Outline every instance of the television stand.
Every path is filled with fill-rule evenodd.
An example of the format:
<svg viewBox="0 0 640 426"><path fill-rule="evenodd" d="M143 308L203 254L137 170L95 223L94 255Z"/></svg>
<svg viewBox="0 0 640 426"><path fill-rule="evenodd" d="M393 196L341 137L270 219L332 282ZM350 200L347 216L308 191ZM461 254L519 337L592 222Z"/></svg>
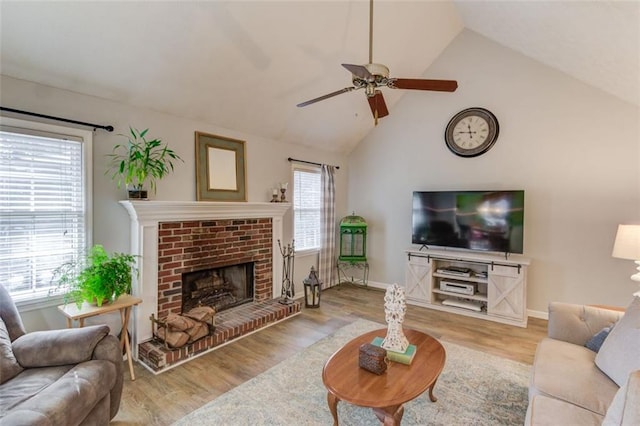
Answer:
<svg viewBox="0 0 640 426"><path fill-rule="evenodd" d="M449 298L442 301L442 305L456 307L470 310L480 312L482 311L482 302L473 302L469 301L461 300L457 298Z"/></svg>
<svg viewBox="0 0 640 426"><path fill-rule="evenodd" d="M530 260L521 256L512 254L505 258L503 253L491 253L427 249L407 250L405 289L407 303L420 306L503 323L523 327L527 326L527 309L526 298L527 270Z"/></svg>

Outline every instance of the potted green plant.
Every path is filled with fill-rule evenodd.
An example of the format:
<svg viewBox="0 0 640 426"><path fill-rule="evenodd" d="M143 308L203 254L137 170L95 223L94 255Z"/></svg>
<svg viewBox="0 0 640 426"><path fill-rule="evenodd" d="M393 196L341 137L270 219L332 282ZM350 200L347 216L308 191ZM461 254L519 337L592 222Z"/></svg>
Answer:
<svg viewBox="0 0 640 426"><path fill-rule="evenodd" d="M159 139L155 138L150 140L145 137L149 129L140 131L130 126L130 135L120 135L127 138L127 144L118 144L114 146L112 154L108 155L110 161L107 173L112 172L112 178L117 180L118 189L124 184L129 192L129 198L133 199L137 198L142 199L147 199L147 191L144 186L148 182L151 190L155 192L157 180L162 178L174 170L174 160L183 160L171 149Z"/></svg>
<svg viewBox="0 0 640 426"><path fill-rule="evenodd" d="M100 307L103 303L109 303L118 298L120 295L130 293L133 273L138 271L135 266L136 260L133 255L121 253L108 254L102 245L94 245L85 256L81 256L77 261L66 262L54 270L53 279L57 281L58 287L65 291L65 303L74 300L79 309L85 301Z"/></svg>

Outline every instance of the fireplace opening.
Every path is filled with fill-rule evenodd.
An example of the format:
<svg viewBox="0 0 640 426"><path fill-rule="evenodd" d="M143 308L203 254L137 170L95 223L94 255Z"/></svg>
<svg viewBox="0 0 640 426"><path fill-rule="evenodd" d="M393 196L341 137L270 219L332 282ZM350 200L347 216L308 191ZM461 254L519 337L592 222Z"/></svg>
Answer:
<svg viewBox="0 0 640 426"><path fill-rule="evenodd" d="M182 274L182 312L188 312L195 307L201 305L214 307L218 312L253 301L254 295L254 261L240 264L202 270Z"/></svg>

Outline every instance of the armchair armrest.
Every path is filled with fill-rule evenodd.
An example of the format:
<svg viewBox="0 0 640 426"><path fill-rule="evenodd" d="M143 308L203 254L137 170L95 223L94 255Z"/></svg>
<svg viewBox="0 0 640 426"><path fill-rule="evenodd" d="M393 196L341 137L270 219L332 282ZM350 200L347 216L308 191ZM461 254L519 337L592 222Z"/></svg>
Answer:
<svg viewBox="0 0 640 426"><path fill-rule="evenodd" d="M549 307L548 336L554 339L561 340L571 343L580 345L584 345L592 336L603 328L609 326L617 321L625 313L623 312L591 306L572 304L557 302L551 302Z"/></svg>
<svg viewBox="0 0 640 426"><path fill-rule="evenodd" d="M110 398L110 417L113 418L118 412L121 400L121 396L123 387L123 357L119 339L112 335L108 335L97 344L93 353L93 359L110 361L114 364L116 373L116 382L111 391Z"/></svg>
<svg viewBox="0 0 640 426"><path fill-rule="evenodd" d="M77 328L34 332L28 333L15 340L12 345L14 356L23 368L39 367L75 364L92 359L93 353L96 346L103 338L109 334L109 327L105 325L98 325L81 328Z"/></svg>

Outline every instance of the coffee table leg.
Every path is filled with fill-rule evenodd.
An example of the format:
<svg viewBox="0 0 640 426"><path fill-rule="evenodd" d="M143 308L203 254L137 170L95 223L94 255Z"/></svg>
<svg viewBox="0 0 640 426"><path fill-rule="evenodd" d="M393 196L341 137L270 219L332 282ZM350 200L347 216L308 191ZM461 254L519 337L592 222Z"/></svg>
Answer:
<svg viewBox="0 0 640 426"><path fill-rule="evenodd" d="M373 410L378 419L382 422L384 426L399 426L403 417L404 409L402 403L401 405L379 408L373 408Z"/></svg>
<svg viewBox="0 0 640 426"><path fill-rule="evenodd" d="M327 399L330 411L334 419L334 426L338 426L338 422L337 405L340 400L334 395L330 392L328 392L327 397Z"/></svg>
<svg viewBox="0 0 640 426"><path fill-rule="evenodd" d="M437 380L437 377L436 379L433 383L429 389L429 397L432 402L437 402L437 398L433 395L433 390L436 384Z"/></svg>

